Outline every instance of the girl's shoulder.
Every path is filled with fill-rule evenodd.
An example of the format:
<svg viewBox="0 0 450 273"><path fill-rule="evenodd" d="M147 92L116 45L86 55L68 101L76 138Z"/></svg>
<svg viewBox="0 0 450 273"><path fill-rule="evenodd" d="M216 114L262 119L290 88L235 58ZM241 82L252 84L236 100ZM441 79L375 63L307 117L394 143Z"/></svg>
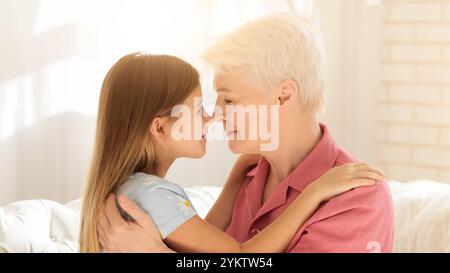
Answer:
<svg viewBox="0 0 450 273"><path fill-rule="evenodd" d="M137 172L128 177L124 184L123 183L116 193L118 195L123 194L132 199L135 199L141 192L146 191L170 191L175 193L181 196L186 196L186 194L182 187L163 178L145 173L141 172Z"/></svg>
<svg viewBox="0 0 450 273"><path fill-rule="evenodd" d="M188 197L184 190L178 185L164 179L160 177L143 173L135 173L129 177L115 194L123 194L136 203L153 221L160 232L163 239L164 239L182 224L189 219L197 214ZM133 219L118 205L119 210L123 218L129 221Z"/></svg>

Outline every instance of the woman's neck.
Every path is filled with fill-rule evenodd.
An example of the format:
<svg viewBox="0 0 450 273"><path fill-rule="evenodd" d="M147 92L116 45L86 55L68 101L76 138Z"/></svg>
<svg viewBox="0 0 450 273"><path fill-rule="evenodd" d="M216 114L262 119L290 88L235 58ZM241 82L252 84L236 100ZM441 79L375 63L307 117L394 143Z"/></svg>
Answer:
<svg viewBox="0 0 450 273"><path fill-rule="evenodd" d="M315 122L304 122L297 125L299 126L291 126L286 130L280 130L280 140L279 145L276 151L269 152L262 155L267 159L270 164L270 171L268 177L280 183L301 163L320 141L322 137L321 129L319 123L314 121Z"/></svg>

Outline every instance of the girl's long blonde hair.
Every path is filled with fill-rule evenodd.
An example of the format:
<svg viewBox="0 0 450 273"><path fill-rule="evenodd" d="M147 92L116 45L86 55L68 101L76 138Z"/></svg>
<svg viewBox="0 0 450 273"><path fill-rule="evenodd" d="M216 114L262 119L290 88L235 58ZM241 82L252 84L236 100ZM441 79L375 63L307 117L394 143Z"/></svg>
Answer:
<svg viewBox="0 0 450 273"><path fill-rule="evenodd" d="M97 220L108 195L116 190L132 173L149 169L156 171L158 161L154 151L149 129L151 123L155 117L164 115L176 105L183 102L199 84L199 74L190 64L176 57L164 55L149 55L137 53L124 56L115 64L106 75L101 89L97 121L96 136L93 155L84 195L81 213L80 242L80 252L101 252L97 234Z"/></svg>

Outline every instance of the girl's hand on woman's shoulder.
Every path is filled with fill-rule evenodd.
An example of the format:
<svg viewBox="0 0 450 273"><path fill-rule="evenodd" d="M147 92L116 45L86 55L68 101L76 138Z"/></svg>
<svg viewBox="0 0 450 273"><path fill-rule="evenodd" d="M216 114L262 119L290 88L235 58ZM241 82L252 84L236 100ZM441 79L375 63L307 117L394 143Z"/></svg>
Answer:
<svg viewBox="0 0 450 273"><path fill-rule="evenodd" d="M358 187L371 186L384 181L385 179L384 173L376 168L365 163L358 163L352 164L348 163L331 169L324 174L309 185L307 186L306 191L312 194L320 201L327 201L340 194Z"/></svg>

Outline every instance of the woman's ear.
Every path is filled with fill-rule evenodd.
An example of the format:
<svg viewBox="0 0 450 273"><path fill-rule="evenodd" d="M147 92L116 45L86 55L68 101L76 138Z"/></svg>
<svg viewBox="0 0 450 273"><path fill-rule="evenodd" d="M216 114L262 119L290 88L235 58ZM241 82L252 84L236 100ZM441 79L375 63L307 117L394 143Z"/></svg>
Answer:
<svg viewBox="0 0 450 273"><path fill-rule="evenodd" d="M278 99L280 107L280 110L288 108L293 102L297 102L298 98L298 87L296 82L292 80L286 80L280 85L278 95Z"/></svg>
<svg viewBox="0 0 450 273"><path fill-rule="evenodd" d="M157 118L154 118L150 126L150 132L153 137L157 139L160 139L165 136L164 126L165 120L162 119L164 118L159 117L155 117Z"/></svg>

